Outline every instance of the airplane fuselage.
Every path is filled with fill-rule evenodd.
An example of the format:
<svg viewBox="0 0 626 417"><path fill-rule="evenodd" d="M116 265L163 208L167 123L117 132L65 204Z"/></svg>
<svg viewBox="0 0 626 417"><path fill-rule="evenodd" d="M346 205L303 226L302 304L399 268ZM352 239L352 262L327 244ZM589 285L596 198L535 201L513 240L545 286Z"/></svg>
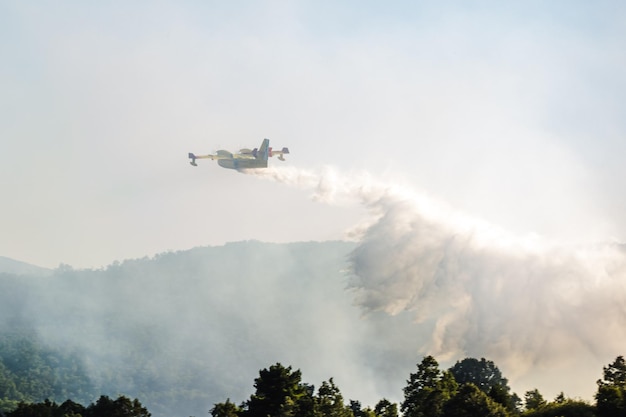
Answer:
<svg viewBox="0 0 626 417"><path fill-rule="evenodd" d="M241 159L237 158L238 159L220 159L217 161L219 166L230 169L234 169L238 170L242 169L263 168L267 168L268 164L267 160L248 159L242 158Z"/></svg>

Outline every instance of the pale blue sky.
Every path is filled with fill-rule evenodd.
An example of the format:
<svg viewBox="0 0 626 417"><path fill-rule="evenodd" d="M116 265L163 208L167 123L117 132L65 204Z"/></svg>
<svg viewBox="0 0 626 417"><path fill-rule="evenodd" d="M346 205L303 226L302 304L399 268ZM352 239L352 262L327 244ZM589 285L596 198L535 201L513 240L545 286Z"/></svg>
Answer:
<svg viewBox="0 0 626 417"><path fill-rule="evenodd" d="M1 224L0 255L52 268L63 262L78 267L98 267L116 260L243 239L280 241L340 239L364 212L357 204L336 206L310 200L311 190L293 188L225 170L208 161L195 169L187 165L186 154L256 146L267 136L275 147L288 146L293 152L285 166L313 170L329 166L343 173L363 170L375 176L389 175L475 216L519 234L537 233L557 239L626 241L624 154L626 150L626 6L621 2L389 2L335 1L137 2L34 2L0 1L0 175L4 197Z"/></svg>

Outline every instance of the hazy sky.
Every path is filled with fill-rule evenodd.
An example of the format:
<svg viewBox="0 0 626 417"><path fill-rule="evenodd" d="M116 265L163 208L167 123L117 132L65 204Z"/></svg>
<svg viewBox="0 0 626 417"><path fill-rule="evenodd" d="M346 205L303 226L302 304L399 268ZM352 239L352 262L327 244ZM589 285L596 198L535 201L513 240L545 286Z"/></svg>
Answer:
<svg viewBox="0 0 626 417"><path fill-rule="evenodd" d="M77 267L98 267L119 260L203 245L250 239L284 241L340 239L367 212L356 203L329 204L311 198L311 191L220 168L213 161L201 161L196 169L188 165L187 152L203 153L257 146L267 136L275 147L288 146L292 153L284 163L272 159L271 164L316 172L331 168L339 175L363 173L403 184L518 235L539 234L549 238L582 241L626 241L626 43L626 5L620 1L496 1L454 2L294 1L118 2L42 1L0 1L0 182L2 193L0 255L48 267L65 263Z"/></svg>
<svg viewBox="0 0 626 417"><path fill-rule="evenodd" d="M446 2L304 1L214 1L162 2L0 1L0 255L42 266L101 267L117 260L248 239L283 242L361 237L351 262L355 272L356 303L365 311L406 312L437 326L422 348L450 360L466 355L494 358L519 384L530 367L535 379L524 381L530 388L559 367L576 371L559 373L553 385L589 399L602 366L624 351L626 259L623 248L558 246L554 242L626 242L626 4L622 1L450 1ZM257 147L266 136L274 147L290 147L286 163L274 159L265 174L245 175L205 160L191 168L186 154ZM586 362L585 372L574 366Z"/></svg>

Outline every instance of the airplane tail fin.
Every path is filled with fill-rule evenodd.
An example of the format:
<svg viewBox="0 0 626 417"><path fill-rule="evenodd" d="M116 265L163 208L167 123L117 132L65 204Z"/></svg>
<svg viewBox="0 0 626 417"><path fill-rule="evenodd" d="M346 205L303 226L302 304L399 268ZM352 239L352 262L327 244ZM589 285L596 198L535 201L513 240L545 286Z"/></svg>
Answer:
<svg viewBox="0 0 626 417"><path fill-rule="evenodd" d="M282 161L285 161L286 159L284 157L285 154L289 154L289 150L287 147L283 147L281 151L275 151L274 153L278 155L278 159ZM272 156L272 152L270 147L270 156Z"/></svg>
<svg viewBox="0 0 626 417"><path fill-rule="evenodd" d="M193 153L188 153L188 157L191 159L190 164L193 166L197 166L196 161L195 163L196 157Z"/></svg>
<svg viewBox="0 0 626 417"><path fill-rule="evenodd" d="M258 150L257 153L256 158L259 159L259 158L265 161L267 161L269 156L269 138L268 140L267 138L263 140L262 144Z"/></svg>

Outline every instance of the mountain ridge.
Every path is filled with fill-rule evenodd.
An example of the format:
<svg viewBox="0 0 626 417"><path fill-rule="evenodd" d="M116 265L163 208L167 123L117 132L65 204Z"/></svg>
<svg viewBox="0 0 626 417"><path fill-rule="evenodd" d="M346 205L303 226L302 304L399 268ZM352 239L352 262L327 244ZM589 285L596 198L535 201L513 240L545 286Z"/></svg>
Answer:
<svg viewBox="0 0 626 417"><path fill-rule="evenodd" d="M27 275L44 276L51 275L53 271L52 269L42 267L3 256L0 256L0 273L3 273L19 275Z"/></svg>

